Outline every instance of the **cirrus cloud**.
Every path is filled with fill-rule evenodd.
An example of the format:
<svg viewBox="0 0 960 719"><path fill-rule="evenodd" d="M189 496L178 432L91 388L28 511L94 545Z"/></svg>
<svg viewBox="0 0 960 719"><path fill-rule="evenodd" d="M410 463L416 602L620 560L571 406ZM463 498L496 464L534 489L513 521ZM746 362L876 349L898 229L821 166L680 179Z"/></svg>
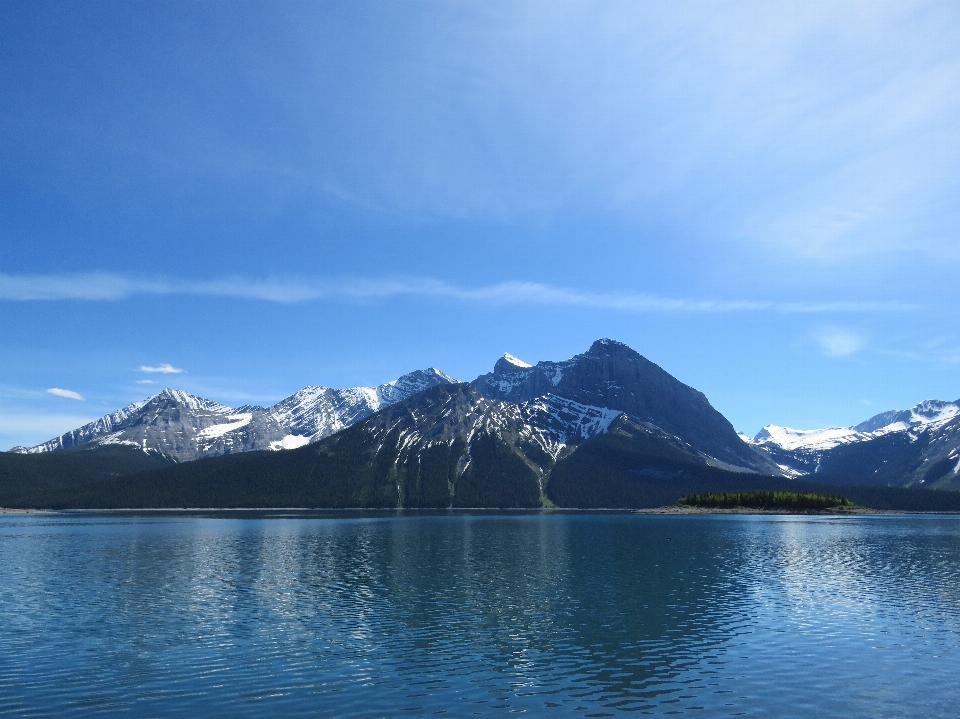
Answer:
<svg viewBox="0 0 960 719"><path fill-rule="evenodd" d="M53 387L46 390L47 393L61 397L81 401L85 401L85 398L77 392L71 390Z"/></svg>
<svg viewBox="0 0 960 719"><path fill-rule="evenodd" d="M732 299L673 297L639 291L612 291L600 292L527 281L509 281L473 287L463 287L432 278L271 278L263 279L236 277L202 280L183 280L168 278L146 280L108 273L49 275L12 275L0 273L0 299L17 301L66 300L117 301L141 295L171 295L205 296L287 303L341 299L362 301L404 296L444 299L492 305L514 304L520 302L543 306L581 307L635 313L677 313L769 312L790 314L864 313L917 310L921 305L896 301L822 300L787 301L771 299ZM177 373L183 370L168 369L140 367L143 372Z"/></svg>

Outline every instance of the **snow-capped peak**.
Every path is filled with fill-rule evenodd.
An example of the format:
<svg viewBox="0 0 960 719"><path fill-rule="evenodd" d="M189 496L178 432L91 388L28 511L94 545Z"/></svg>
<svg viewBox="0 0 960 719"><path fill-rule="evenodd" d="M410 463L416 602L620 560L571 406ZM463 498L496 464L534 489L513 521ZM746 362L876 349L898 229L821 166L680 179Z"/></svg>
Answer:
<svg viewBox="0 0 960 719"><path fill-rule="evenodd" d="M144 404L155 401L162 401L171 402L176 405L194 410L200 410L224 414L234 413L234 409L221 404L215 401L202 398L181 390L167 388L147 400Z"/></svg>
<svg viewBox="0 0 960 719"><path fill-rule="evenodd" d="M767 445L775 445L787 450L803 449L824 450L860 439L862 434L853 429L843 427L809 430L800 430L774 425L766 425L753 439L750 444Z"/></svg>
<svg viewBox="0 0 960 719"><path fill-rule="evenodd" d="M157 451L178 461L185 461L211 455L260 449L280 449L293 448L336 432L387 406L435 385L457 382L435 368L412 372L376 387L356 387L343 389L309 386L270 407L246 406L236 409L191 394L182 390L167 388L150 397L35 447L17 447L17 452L34 453L63 449L89 443L130 445Z"/></svg>
<svg viewBox="0 0 960 719"><path fill-rule="evenodd" d="M404 375L395 380L383 384L371 389L375 391L378 409L401 400L413 394L438 384L454 384L458 381L435 368L431 367L425 370L418 370Z"/></svg>
<svg viewBox="0 0 960 719"><path fill-rule="evenodd" d="M960 413L959 403L936 400L925 400L909 410L893 410L879 414L853 427L835 427L824 429L800 430L774 425L766 425L750 443L757 445L774 445L786 450L806 450L819 451L828 450L839 445L868 440L895 432L914 430L922 431L935 429L955 419Z"/></svg>
<svg viewBox="0 0 960 719"><path fill-rule="evenodd" d="M930 399L932 400L925 400L911 409L911 424L923 424L938 423L948 421L957 416L960 412L960 408L957 403Z"/></svg>
<svg viewBox="0 0 960 719"><path fill-rule="evenodd" d="M522 369L527 369L533 366L508 353L504 353L503 359L510 364Z"/></svg>

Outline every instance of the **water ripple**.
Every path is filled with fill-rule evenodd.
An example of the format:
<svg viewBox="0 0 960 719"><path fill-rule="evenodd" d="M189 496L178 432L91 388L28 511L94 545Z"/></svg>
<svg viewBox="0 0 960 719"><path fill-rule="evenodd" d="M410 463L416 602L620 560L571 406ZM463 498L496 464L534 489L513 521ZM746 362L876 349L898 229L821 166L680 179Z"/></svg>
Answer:
<svg viewBox="0 0 960 719"><path fill-rule="evenodd" d="M952 714L960 696L954 680L960 640L960 518L943 516L819 517L679 517L618 514L509 514L145 513L141 514L0 515L0 714L7 716L192 715L201 717L278 715L348 717L538 714L605 717L620 714L723 716L921 717Z"/></svg>

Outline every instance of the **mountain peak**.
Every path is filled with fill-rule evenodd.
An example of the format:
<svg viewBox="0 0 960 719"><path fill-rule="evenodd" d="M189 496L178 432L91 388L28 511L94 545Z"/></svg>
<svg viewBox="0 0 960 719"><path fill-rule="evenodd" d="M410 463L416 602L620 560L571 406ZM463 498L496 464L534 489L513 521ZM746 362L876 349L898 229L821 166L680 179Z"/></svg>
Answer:
<svg viewBox="0 0 960 719"><path fill-rule="evenodd" d="M457 384L460 382L434 367L429 367L425 369L415 370L403 375L391 383L384 383L388 385L425 379L429 381L439 380L441 384Z"/></svg>
<svg viewBox="0 0 960 719"><path fill-rule="evenodd" d="M504 353L501 359L507 363L521 369L527 369L532 367L533 365L525 362L514 356L509 353Z"/></svg>
<svg viewBox="0 0 960 719"><path fill-rule="evenodd" d="M594 341L586 354L593 355L610 354L616 352L625 352L636 354L636 351L631 348L626 344L609 338L602 338Z"/></svg>
<svg viewBox="0 0 960 719"><path fill-rule="evenodd" d="M506 353L495 363L493 375L498 376L511 375L522 376L517 373L525 373L532 368L532 365L528 364L508 353Z"/></svg>
<svg viewBox="0 0 960 719"><path fill-rule="evenodd" d="M148 402L159 402L165 404L172 404L179 407L184 407L193 410L204 410L219 413L231 413L233 409L214 401L205 399L191 394L185 391L171 388L166 388L146 401Z"/></svg>
<svg viewBox="0 0 960 719"><path fill-rule="evenodd" d="M946 413L953 414L957 403L933 399L928 399L919 403L912 408L912 412L916 415L927 418L932 418L940 416Z"/></svg>
<svg viewBox="0 0 960 719"><path fill-rule="evenodd" d="M563 361L540 361L534 366L512 362L508 354L498 360L492 373L481 375L472 383L484 397L520 404L549 394L585 406L598 407L625 413L637 420L657 426L660 430L679 437L710 457L735 466L774 472L776 468L766 459L742 442L729 422L711 406L703 394L681 382L622 342L602 337L585 352Z"/></svg>

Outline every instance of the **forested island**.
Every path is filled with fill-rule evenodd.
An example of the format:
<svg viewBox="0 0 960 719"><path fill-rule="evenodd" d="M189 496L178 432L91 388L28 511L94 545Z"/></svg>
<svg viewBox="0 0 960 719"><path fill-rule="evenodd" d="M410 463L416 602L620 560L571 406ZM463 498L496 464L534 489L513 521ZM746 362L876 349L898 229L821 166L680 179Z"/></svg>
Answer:
<svg viewBox="0 0 960 719"><path fill-rule="evenodd" d="M677 505L681 507L775 509L805 511L855 507L854 503L845 497L838 495L806 492L754 490L741 492L711 492L685 495L678 500Z"/></svg>

